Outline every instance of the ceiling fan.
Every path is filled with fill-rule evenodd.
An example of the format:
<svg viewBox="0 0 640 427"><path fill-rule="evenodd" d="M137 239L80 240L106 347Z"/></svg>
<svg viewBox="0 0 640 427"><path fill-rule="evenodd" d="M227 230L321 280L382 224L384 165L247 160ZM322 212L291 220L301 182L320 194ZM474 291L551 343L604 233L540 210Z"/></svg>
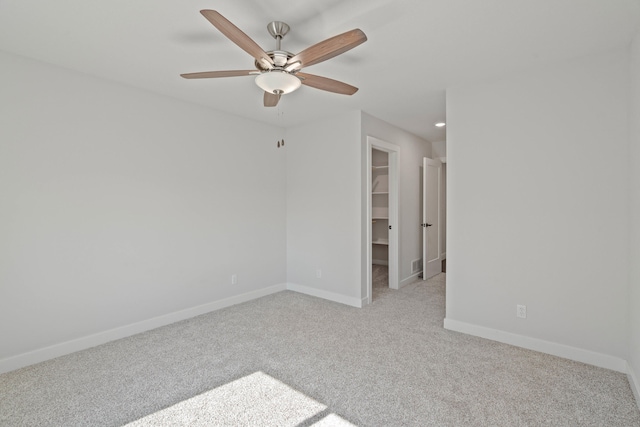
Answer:
<svg viewBox="0 0 640 427"><path fill-rule="evenodd" d="M265 52L258 44L218 12L213 10L201 10L200 13L224 35L255 59L255 70L239 70L215 71L181 74L184 79L214 78L256 75L256 83L264 92L264 107L273 107L277 105L281 95L289 93L304 85L339 94L352 95L359 89L339 81L311 74L300 72L303 67L307 67L324 61L343 53L359 45L367 40L366 35L358 28L330 38L309 47L295 55L281 49L281 40L288 32L290 28L286 23L277 21L269 23L267 28L272 37L276 39L276 50Z"/></svg>

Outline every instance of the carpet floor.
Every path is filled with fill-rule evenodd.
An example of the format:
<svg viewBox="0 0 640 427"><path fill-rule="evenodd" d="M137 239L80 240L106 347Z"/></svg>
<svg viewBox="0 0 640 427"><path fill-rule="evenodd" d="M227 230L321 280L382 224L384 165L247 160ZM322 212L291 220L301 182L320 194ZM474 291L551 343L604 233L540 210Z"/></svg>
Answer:
<svg viewBox="0 0 640 427"><path fill-rule="evenodd" d="M369 307L358 309L297 293L285 291L86 350L0 375L0 426L98 426L145 425L350 426L640 426L640 412L624 374L442 329L445 306L445 273L426 281L416 281L397 291L382 289Z"/></svg>

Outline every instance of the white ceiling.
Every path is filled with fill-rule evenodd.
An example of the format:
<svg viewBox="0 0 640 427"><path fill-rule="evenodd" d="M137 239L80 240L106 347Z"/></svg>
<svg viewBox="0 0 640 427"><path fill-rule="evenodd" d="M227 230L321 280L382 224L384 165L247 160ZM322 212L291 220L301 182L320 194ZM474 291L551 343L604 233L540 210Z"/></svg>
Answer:
<svg viewBox="0 0 640 427"><path fill-rule="evenodd" d="M449 87L496 76L562 59L608 50L628 45L640 23L640 0L237 0L56 0L0 0L0 50L21 55L279 126L290 126L342 111L359 109L432 141L445 140L445 131L434 127L435 121L445 120L445 90ZM294 53L322 40L354 28L360 28L368 35L368 41L353 50L303 71L347 82L361 89L351 98L306 87L284 97L277 108L262 107L262 93L249 77L201 80L186 80L179 77L180 73L233 69L253 69L253 59L221 34L198 11L202 9L217 10L256 41L265 50L275 49L275 42L267 32L266 24L274 19L288 22L292 31L284 38L282 48Z"/></svg>

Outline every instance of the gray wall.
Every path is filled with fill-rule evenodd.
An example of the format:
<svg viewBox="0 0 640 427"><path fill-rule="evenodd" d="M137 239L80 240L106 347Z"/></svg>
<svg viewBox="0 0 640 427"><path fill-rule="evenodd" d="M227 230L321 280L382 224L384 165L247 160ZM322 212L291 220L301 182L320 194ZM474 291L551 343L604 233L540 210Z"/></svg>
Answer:
<svg viewBox="0 0 640 427"><path fill-rule="evenodd" d="M629 268L628 235L629 231L628 190L630 178L628 165L627 102L629 86L628 51L617 52L562 62L500 79L451 89L447 97L448 239L447 308L445 326L547 351L624 371L628 348L628 276ZM516 318L516 304L527 305L528 319Z"/></svg>
<svg viewBox="0 0 640 427"><path fill-rule="evenodd" d="M356 111L287 129L287 281L291 289L357 306L364 305L366 298L364 243L366 220L366 207L362 203L366 186L363 161L366 147L366 136L370 135L401 147L400 163L400 280L410 277L411 260L421 257L419 203L420 165L423 157L431 154L430 143L367 114ZM318 269L322 270L322 278L315 277ZM418 232L413 232L411 226L414 222Z"/></svg>
<svg viewBox="0 0 640 427"><path fill-rule="evenodd" d="M11 55L0 53L0 261L0 369L4 360L19 355L222 300L256 292L286 282L285 257L285 152L276 148L275 141L283 134L279 129ZM135 330L111 333L85 343L94 344ZM239 278L236 285L230 284L233 273ZM180 320L180 314L164 320ZM60 351L78 349L75 344Z"/></svg>
<svg viewBox="0 0 640 427"><path fill-rule="evenodd" d="M363 305L360 290L360 244L361 240L360 189L360 111L354 111L288 129L285 149L287 156L287 280L292 289L335 300L355 306ZM317 269L321 269L321 278L317 277Z"/></svg>
<svg viewBox="0 0 640 427"><path fill-rule="evenodd" d="M630 72L631 78L630 115L630 167L631 167L629 192L630 198L630 264L629 321L629 355L628 360L637 403L640 407L640 34L638 32L631 47L631 63Z"/></svg>

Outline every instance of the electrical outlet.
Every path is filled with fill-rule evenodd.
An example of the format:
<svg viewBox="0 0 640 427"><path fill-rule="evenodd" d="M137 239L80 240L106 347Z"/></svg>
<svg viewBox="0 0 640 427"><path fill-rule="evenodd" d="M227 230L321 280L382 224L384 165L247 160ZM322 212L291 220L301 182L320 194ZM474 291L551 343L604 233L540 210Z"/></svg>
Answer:
<svg viewBox="0 0 640 427"><path fill-rule="evenodd" d="M322 276L322 271L319 267L316 271L316 278L321 278Z"/></svg>
<svg viewBox="0 0 640 427"><path fill-rule="evenodd" d="M526 306L524 305L517 305L517 313L516 313L518 318L525 318L527 317L526 312Z"/></svg>
<svg viewBox="0 0 640 427"><path fill-rule="evenodd" d="M237 274L232 274L231 279L231 284L233 285L237 284Z"/></svg>

